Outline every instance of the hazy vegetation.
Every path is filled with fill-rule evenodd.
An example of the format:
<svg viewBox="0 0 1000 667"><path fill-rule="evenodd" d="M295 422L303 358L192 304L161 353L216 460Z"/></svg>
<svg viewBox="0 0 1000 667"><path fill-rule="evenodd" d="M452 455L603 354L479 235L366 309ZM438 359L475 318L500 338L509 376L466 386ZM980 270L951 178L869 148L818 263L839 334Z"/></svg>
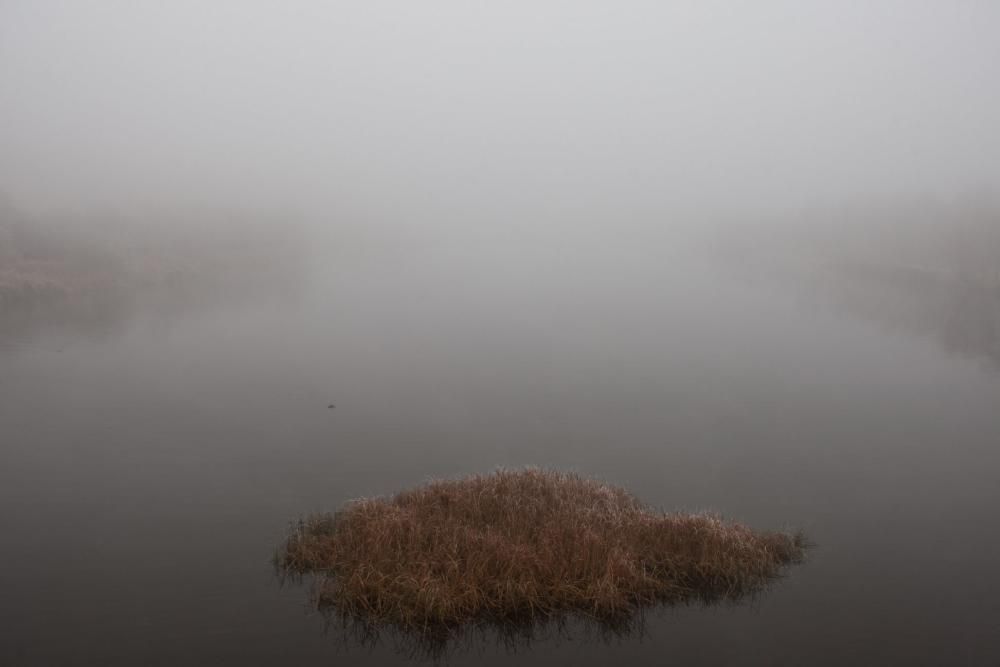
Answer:
<svg viewBox="0 0 1000 667"><path fill-rule="evenodd" d="M0 207L0 306L41 307L140 297L152 290L165 289L198 290L214 286L258 285L281 278L301 268L301 242L293 221L265 219L258 213L239 213L194 209L154 213L138 211L128 218L77 215L63 219L36 219L7 205Z"/></svg>
<svg viewBox="0 0 1000 667"><path fill-rule="evenodd" d="M726 226L717 237L729 260L773 267L854 273L858 271L879 272L890 278L904 273L938 281L957 281L969 286L1000 290L1000 200L988 197L963 197L948 201L928 199L859 199L840 205L814 206L797 213L745 226L746 232L740 233L737 225Z"/></svg>
<svg viewBox="0 0 1000 667"><path fill-rule="evenodd" d="M345 619L385 625L406 632L441 637L470 624L529 625L571 615L620 627L649 605L737 599L761 589L787 565L802 560L806 543L801 535L775 532L760 533L712 514L666 514L645 506L623 489L572 474L530 468L435 482L390 497L358 500L337 513L312 516L297 524L275 560L284 573L318 575L314 595L319 608Z"/></svg>
<svg viewBox="0 0 1000 667"><path fill-rule="evenodd" d="M1000 366L1000 199L969 196L950 200L920 199L857 200L849 205L818 207L750 226L741 234L733 224L720 231L715 238L722 262L745 278L763 278L802 294L809 301L826 304L875 322L927 335L950 350Z"/></svg>

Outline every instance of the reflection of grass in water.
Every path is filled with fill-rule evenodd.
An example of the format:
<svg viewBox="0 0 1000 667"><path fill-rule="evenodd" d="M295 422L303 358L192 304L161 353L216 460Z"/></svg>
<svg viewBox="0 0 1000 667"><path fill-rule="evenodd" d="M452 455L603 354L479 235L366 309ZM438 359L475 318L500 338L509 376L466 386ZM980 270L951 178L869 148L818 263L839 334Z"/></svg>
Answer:
<svg viewBox="0 0 1000 667"><path fill-rule="evenodd" d="M810 298L828 302L843 313L868 320L890 329L914 333L932 338L950 352L985 361L995 368L1000 365L1000 286L967 279L961 276L915 268L854 262L827 266L809 281L801 280L798 284Z"/></svg>
<svg viewBox="0 0 1000 667"><path fill-rule="evenodd" d="M65 331L103 335L124 325L134 316L141 313L172 318L178 314L262 297L287 296L299 288L303 274L301 265L288 248L279 248L270 256L267 249L246 243L234 246L229 253L195 249L188 252L155 248L122 255L91 248L57 247L38 257L29 257L0 246L0 347L6 340L27 339L46 332Z"/></svg>
<svg viewBox="0 0 1000 667"><path fill-rule="evenodd" d="M643 608L651 605L735 600L760 590L788 564L802 560L806 546L802 535L759 533L709 514L665 514L646 507L622 489L567 473L527 469L432 483L391 497L355 501L338 513L313 516L297 524L275 560L280 573L296 575L315 572L314 597L318 607L364 637L386 628L435 642L456 638L474 628L493 628L506 639L530 638L533 630L571 616L595 623L611 634L631 631Z"/></svg>
<svg viewBox="0 0 1000 667"><path fill-rule="evenodd" d="M327 634L345 650L359 647L368 651L386 645L397 652L413 659L440 661L458 653L481 653L491 648L511 654L530 649L534 643L572 641L578 646L585 643L593 645L622 642L628 639L642 638L646 632L646 620L644 611L640 609L630 618L617 621L598 621L591 618L564 615L530 622L525 620L501 622L479 621L451 627L429 626L415 631L347 615L330 608L322 608Z"/></svg>

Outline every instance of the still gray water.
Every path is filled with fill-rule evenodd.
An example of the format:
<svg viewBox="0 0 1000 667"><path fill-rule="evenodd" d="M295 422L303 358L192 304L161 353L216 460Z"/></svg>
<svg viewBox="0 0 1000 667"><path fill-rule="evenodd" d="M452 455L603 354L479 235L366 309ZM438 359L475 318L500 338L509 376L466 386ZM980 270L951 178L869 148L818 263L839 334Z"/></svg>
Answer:
<svg viewBox="0 0 1000 667"><path fill-rule="evenodd" d="M912 328L888 327L800 290L745 280L688 257L628 248L479 248L457 246L432 250L407 248L333 263L295 293L164 312L149 307L41 328L5 327L0 346L0 628L0 665L360 665L413 664L390 640L366 648L343 642L308 605L308 586L278 582L269 561L292 519L362 496L388 493L434 478L529 464L570 469L622 485L650 504L667 509L712 509L758 528L802 528L816 544L807 562L746 605L666 610L649 615L643 635L609 642L580 632L516 648L473 642L448 657L451 664L904 665L996 665L1000 659L1000 541L993 522L1000 497L1000 376L985 355L964 354Z"/></svg>

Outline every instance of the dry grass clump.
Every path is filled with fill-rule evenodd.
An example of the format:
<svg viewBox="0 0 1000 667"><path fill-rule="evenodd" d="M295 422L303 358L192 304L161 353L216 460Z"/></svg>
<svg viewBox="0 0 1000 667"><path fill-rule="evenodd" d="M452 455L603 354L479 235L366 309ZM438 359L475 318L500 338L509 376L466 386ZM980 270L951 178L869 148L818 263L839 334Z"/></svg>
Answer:
<svg viewBox="0 0 1000 667"><path fill-rule="evenodd" d="M534 623L573 613L601 622L625 622L645 605L734 599L759 590L788 564L802 559L805 545L801 535L759 533L709 514L669 514L650 509L620 488L566 473L526 469L431 483L392 497L357 500L335 514L316 515L298 523L275 559L281 571L294 574L319 573L316 590L318 605L344 616L407 630L424 631L486 623Z"/></svg>

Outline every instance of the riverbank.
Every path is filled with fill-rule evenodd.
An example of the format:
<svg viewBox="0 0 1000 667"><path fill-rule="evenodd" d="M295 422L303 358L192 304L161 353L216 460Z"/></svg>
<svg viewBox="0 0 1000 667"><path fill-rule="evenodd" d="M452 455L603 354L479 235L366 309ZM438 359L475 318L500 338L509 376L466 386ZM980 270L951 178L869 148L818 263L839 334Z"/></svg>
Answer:
<svg viewBox="0 0 1000 667"><path fill-rule="evenodd" d="M0 304L50 303L84 298L113 290L126 280L115 267L102 267L83 268L75 266L70 262L48 259L30 259L18 258L0 262Z"/></svg>
<svg viewBox="0 0 1000 667"><path fill-rule="evenodd" d="M277 226L248 225L230 234L201 232L188 228L183 232L151 234L125 230L116 235L108 233L82 238L80 234L45 226L23 224L0 226L0 307L37 308L111 301L127 298L141 301L153 293L171 291L197 294L218 289L230 291L261 288L295 279L304 268L304 244L297 234ZM215 228L206 221L206 230Z"/></svg>

